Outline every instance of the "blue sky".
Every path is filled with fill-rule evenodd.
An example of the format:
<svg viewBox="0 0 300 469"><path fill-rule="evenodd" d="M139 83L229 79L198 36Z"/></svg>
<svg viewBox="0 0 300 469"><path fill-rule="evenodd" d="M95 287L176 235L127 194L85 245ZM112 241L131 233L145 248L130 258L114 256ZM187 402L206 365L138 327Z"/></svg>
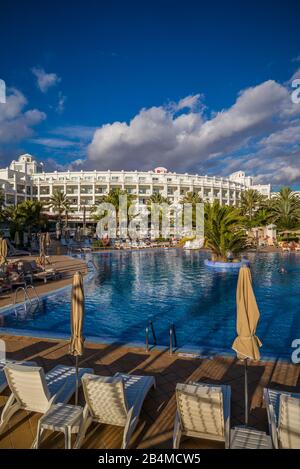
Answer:
<svg viewBox="0 0 300 469"><path fill-rule="evenodd" d="M291 102L291 79L300 76L299 6L293 1L278 2L260 1L242 2L234 1L212 2L164 0L124 1L78 1L70 3L66 1L5 1L1 2L0 29L0 76L7 84L7 104L0 104L0 167L19 154L26 151L47 162L48 168L147 169L162 165L173 171L226 175L240 168L258 177L257 182L270 181L277 185L286 183L297 187L300 182L300 105Z"/></svg>

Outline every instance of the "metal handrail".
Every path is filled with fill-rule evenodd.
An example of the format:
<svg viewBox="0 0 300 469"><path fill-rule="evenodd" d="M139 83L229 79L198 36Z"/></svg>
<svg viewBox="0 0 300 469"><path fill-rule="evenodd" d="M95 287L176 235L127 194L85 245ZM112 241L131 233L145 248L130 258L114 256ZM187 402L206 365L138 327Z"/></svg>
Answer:
<svg viewBox="0 0 300 469"><path fill-rule="evenodd" d="M14 306L16 303L17 295L18 291L23 291L24 293L24 302L26 302L26 298L29 302L31 306L32 303L31 300L26 289L23 287L20 286L16 289L14 297Z"/></svg>
<svg viewBox="0 0 300 469"><path fill-rule="evenodd" d="M149 352L149 330L150 328L152 333L153 339L153 346L156 346L157 340L156 342L156 337L154 328L152 320L150 320L147 325L145 330L146 336L146 352Z"/></svg>
<svg viewBox="0 0 300 469"><path fill-rule="evenodd" d="M39 305L40 303L40 299L38 294L34 286L35 285L27 285L25 288L25 290L27 293L29 299L31 300L28 294L28 290L29 288L32 289L38 302Z"/></svg>
<svg viewBox="0 0 300 469"><path fill-rule="evenodd" d="M177 341L175 327L174 323L172 323L171 325L170 323L169 333L170 341L169 354L172 355L173 353L173 344L175 349L176 347L177 349Z"/></svg>

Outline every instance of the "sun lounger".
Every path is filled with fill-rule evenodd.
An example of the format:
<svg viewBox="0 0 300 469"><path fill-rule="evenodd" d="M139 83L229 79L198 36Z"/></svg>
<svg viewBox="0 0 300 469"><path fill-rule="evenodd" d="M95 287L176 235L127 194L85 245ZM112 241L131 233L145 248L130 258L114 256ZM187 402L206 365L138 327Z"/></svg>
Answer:
<svg viewBox="0 0 300 469"><path fill-rule="evenodd" d="M289 449L300 449L300 394L280 391L269 389L264 389L264 400L266 404L269 424L269 430L272 437L273 444L276 449L280 448Z"/></svg>
<svg viewBox="0 0 300 469"><path fill-rule="evenodd" d="M137 425L141 409L144 401L151 387L155 387L155 379L150 376L141 376L121 374L118 373L112 377L104 377L88 374L84 375L82 379L83 388L86 404L84 409L82 422L74 448L80 448L88 428L93 421L99 423L124 427L122 449L128 448L130 438Z"/></svg>
<svg viewBox="0 0 300 469"><path fill-rule="evenodd" d="M225 442L225 448L229 448L230 442L230 414L231 392L230 386L224 385L213 385L201 383L185 384L178 383L176 389L177 413L176 411L173 439L173 448L178 450L182 435L198 438Z"/></svg>
<svg viewBox="0 0 300 469"><path fill-rule="evenodd" d="M43 368L35 366L28 366L17 364L7 364L4 369L6 377L11 393L2 412L0 423L0 434L2 433L13 415L19 410L24 410L44 414L55 403L67 403L75 392L76 384L76 371L74 367L58 365L49 372L45 374ZM86 373L94 371L88 368L79 368L79 380ZM35 440L33 447L37 444Z"/></svg>
<svg viewBox="0 0 300 469"><path fill-rule="evenodd" d="M54 280L60 278L61 274L54 269L44 269L46 270L33 274L33 279L38 280L43 280L45 284L46 282L47 284L47 280Z"/></svg>
<svg viewBox="0 0 300 469"><path fill-rule="evenodd" d="M8 385L6 377L4 370L5 366L9 364L16 363L28 366L36 366L36 363L32 361L27 361L29 362L24 361L6 360L0 360L0 393L4 392L3 391Z"/></svg>

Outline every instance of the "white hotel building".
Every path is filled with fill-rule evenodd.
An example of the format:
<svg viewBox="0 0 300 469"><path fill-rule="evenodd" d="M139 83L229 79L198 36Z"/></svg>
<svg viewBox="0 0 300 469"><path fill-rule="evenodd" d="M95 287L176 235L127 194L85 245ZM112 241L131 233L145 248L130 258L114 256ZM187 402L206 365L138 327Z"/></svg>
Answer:
<svg viewBox="0 0 300 469"><path fill-rule="evenodd" d="M188 192L197 192L204 201L219 200L221 204L237 205L243 191L249 188L254 188L267 197L271 197L271 185L253 185L253 179L241 171L233 173L227 178L173 173L164 168L157 168L152 171L145 172L139 171L88 171L44 172L43 163L36 162L30 154L20 155L17 161L12 161L8 168L0 169L0 186L3 190L6 205L14 205L28 199L37 199L43 201L46 207L49 199L55 191L61 191L66 194L70 202L72 211L70 218L78 221L82 220L84 210L88 221L89 215L89 208L95 205L103 196L113 189L120 188L135 196L141 204L146 203L148 198L154 193L158 193L174 202L178 201Z"/></svg>

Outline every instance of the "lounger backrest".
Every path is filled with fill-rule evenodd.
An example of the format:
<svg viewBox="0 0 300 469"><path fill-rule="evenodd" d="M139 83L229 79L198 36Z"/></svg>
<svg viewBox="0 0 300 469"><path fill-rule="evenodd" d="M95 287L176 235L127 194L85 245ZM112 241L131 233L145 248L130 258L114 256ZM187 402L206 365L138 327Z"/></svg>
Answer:
<svg viewBox="0 0 300 469"><path fill-rule="evenodd" d="M16 399L24 409L34 412L39 412L43 413L46 412L49 406L50 394L45 379L44 371L41 367L20 365L16 364L8 364L5 368L5 372L8 384L12 393L13 393Z"/></svg>
<svg viewBox="0 0 300 469"><path fill-rule="evenodd" d="M223 400L222 388L217 386L216 387L193 384L179 384L177 384L176 391L177 407L183 431L187 433L201 433L223 437L224 435L224 423Z"/></svg>
<svg viewBox="0 0 300 469"><path fill-rule="evenodd" d="M290 449L300 449L300 398L297 398L286 395L281 395L280 398L279 421L278 422L278 434L279 444L281 448Z"/></svg>
<svg viewBox="0 0 300 469"><path fill-rule="evenodd" d="M99 422L113 425L124 426L126 422L128 409L125 397L123 381L121 377L105 377L89 374L85 374L82 379L83 388L86 402L93 419Z"/></svg>

